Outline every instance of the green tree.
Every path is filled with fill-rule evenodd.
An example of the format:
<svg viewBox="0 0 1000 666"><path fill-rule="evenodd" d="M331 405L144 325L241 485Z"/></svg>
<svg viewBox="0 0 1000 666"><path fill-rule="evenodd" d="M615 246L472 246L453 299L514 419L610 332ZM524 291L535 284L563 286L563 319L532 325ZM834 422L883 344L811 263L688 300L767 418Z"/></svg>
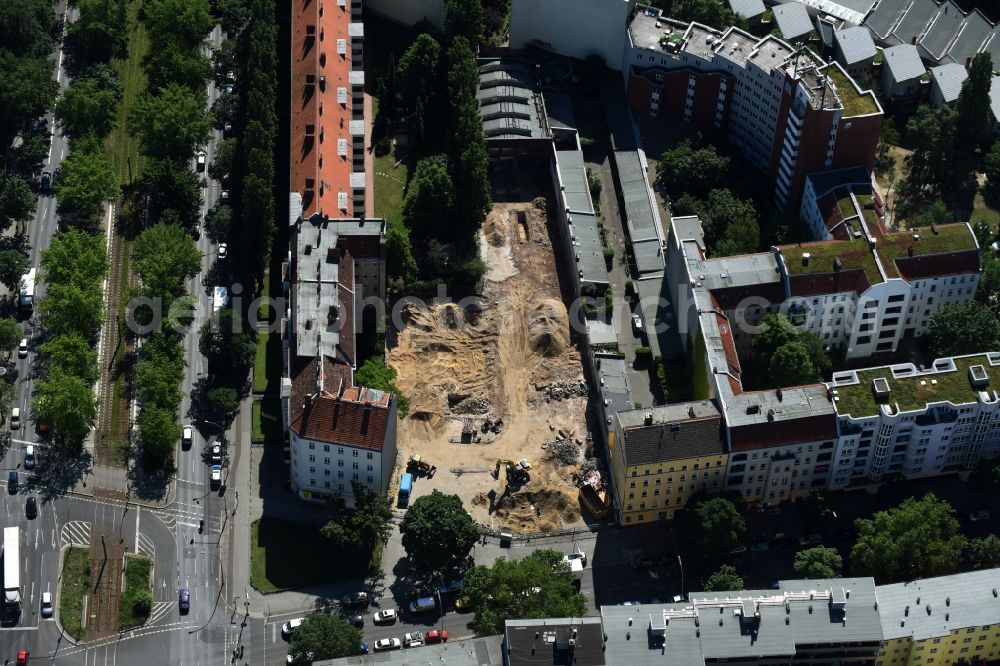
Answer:
<svg viewBox="0 0 1000 666"><path fill-rule="evenodd" d="M986 180L983 186L983 195L986 202L989 206L995 209L1000 207L1000 142L994 142L984 159L983 168Z"/></svg>
<svg viewBox="0 0 1000 666"><path fill-rule="evenodd" d="M991 250L987 250L982 253L982 271L976 293L976 300L990 311L996 317L1000 318L1000 261Z"/></svg>
<svg viewBox="0 0 1000 666"><path fill-rule="evenodd" d="M78 20L69 23L66 29L65 46L68 57L75 69L83 70L94 64L110 62L114 58L126 55L127 39L127 27L126 4L116 0L75 0L73 4L80 10Z"/></svg>
<svg viewBox="0 0 1000 666"><path fill-rule="evenodd" d="M979 570L1000 567L1000 538L995 534L990 534L985 537L971 539L968 544L968 550L967 555L973 569Z"/></svg>
<svg viewBox="0 0 1000 666"><path fill-rule="evenodd" d="M3 352L9 358L12 353L17 347L23 335L23 331L21 326L15 319L8 317L0 318L0 352Z"/></svg>
<svg viewBox="0 0 1000 666"><path fill-rule="evenodd" d="M463 37L472 45L478 45L482 42L484 30L483 10L481 0L444 0L444 30L452 39Z"/></svg>
<svg viewBox="0 0 1000 666"><path fill-rule="evenodd" d="M975 467L969 476L968 481L978 492L988 497L996 497L1000 496L1000 456L989 458L983 458L978 461Z"/></svg>
<svg viewBox="0 0 1000 666"><path fill-rule="evenodd" d="M232 172L234 163L236 143L236 139L225 139L217 144L214 154L212 163L208 167L208 174L212 179L221 180L226 177Z"/></svg>
<svg viewBox="0 0 1000 666"><path fill-rule="evenodd" d="M186 363L183 357L183 350L176 335L162 331L158 331L149 336L142 345L134 374L138 397L143 405L151 404L170 409L175 408L181 401L180 385Z"/></svg>
<svg viewBox="0 0 1000 666"><path fill-rule="evenodd" d="M193 90L200 90L212 76L212 64L208 57L199 51L193 51L188 47L171 42L158 49L149 51L143 61L147 76L148 87L152 90L159 90L172 83L179 84Z"/></svg>
<svg viewBox="0 0 1000 666"><path fill-rule="evenodd" d="M778 348L770 359L769 374L771 382L778 387L791 387L818 382L819 377L806 349L798 341L793 341Z"/></svg>
<svg viewBox="0 0 1000 666"><path fill-rule="evenodd" d="M210 389L207 393L207 400L209 409L214 413L222 415L226 422L229 422L237 410L239 405L239 397L236 391L229 387L222 386Z"/></svg>
<svg viewBox="0 0 1000 666"><path fill-rule="evenodd" d="M146 291L155 297L167 298L178 296L185 292L185 281L200 272L202 256L198 250L191 235L176 225L160 224L148 228L141 233L135 241L133 247L134 265Z"/></svg>
<svg viewBox="0 0 1000 666"><path fill-rule="evenodd" d="M879 584L952 574L959 565L966 541L954 516L954 509L946 502L929 493L919 500L910 497L896 507L875 513L870 519L857 519L859 536L851 552L852 567L858 575L872 575Z"/></svg>
<svg viewBox="0 0 1000 666"><path fill-rule="evenodd" d="M199 351L207 357L214 371L234 377L244 377L253 362L255 351L255 344L252 338L244 331L240 321L230 308L224 308L206 321L201 330L199 341Z"/></svg>
<svg viewBox="0 0 1000 666"><path fill-rule="evenodd" d="M795 556L793 567L796 573L804 578L811 579L824 579L833 578L839 575L843 563L842 558L836 549L822 546L799 551Z"/></svg>
<svg viewBox="0 0 1000 666"><path fill-rule="evenodd" d="M217 204L205 215L205 228L207 236L214 242L224 242L229 239L232 222L232 208L223 204ZM387 254L389 254L388 245L388 233L387 236Z"/></svg>
<svg viewBox="0 0 1000 666"><path fill-rule="evenodd" d="M99 65L88 70L85 76L73 79L57 103L55 109L55 117L62 127L65 134L73 138L81 138L90 134L100 137L107 135L115 127L117 109L123 93L116 74L113 69L106 65Z"/></svg>
<svg viewBox="0 0 1000 666"><path fill-rule="evenodd" d="M1000 349L1000 323L995 315L976 301L945 305L931 317L929 326L931 339L931 352L940 357L976 353L988 349Z"/></svg>
<svg viewBox="0 0 1000 666"><path fill-rule="evenodd" d="M490 183L488 173L489 162L477 97L479 77L475 57L465 37L457 36L448 51L449 72L448 77L452 114L450 166L456 194L456 215L460 232L467 234L477 229L491 208Z"/></svg>
<svg viewBox="0 0 1000 666"><path fill-rule="evenodd" d="M48 160L49 148L49 136L43 133L30 133L21 137L22 141L20 145L8 151L8 157L9 173L30 181Z"/></svg>
<svg viewBox="0 0 1000 666"><path fill-rule="evenodd" d="M412 232L424 237L448 237L453 230L451 226L451 216L455 200L455 193L446 158L440 155L419 160L403 204L404 219Z"/></svg>
<svg viewBox="0 0 1000 666"><path fill-rule="evenodd" d="M130 129L139 139L146 155L184 160L190 159L195 147L206 143L211 136L212 118L206 109L205 90L192 90L173 83L165 86L155 94L140 97L137 101L130 120Z"/></svg>
<svg viewBox="0 0 1000 666"><path fill-rule="evenodd" d="M703 222L706 244L711 254L721 256L726 252L744 253L755 251L759 240L759 226L755 209L752 201L748 199L740 199L727 189L712 189L706 200L698 204L696 210ZM731 227L737 228L730 232Z"/></svg>
<svg viewBox="0 0 1000 666"><path fill-rule="evenodd" d="M18 56L33 56L40 57L48 55L53 44L52 36L55 18L50 4L46 4L43 0L7 0L0 4L0 43L5 49Z"/></svg>
<svg viewBox="0 0 1000 666"><path fill-rule="evenodd" d="M42 324L50 334L59 335L73 331L78 331L89 337L95 337L104 319L103 306L103 295L98 284L85 289L75 284L50 283L44 297L39 300L36 308L39 313Z"/></svg>
<svg viewBox="0 0 1000 666"><path fill-rule="evenodd" d="M674 0L670 7L670 17L688 21L694 21L717 28L722 29L734 26L745 29L749 27L746 19L739 16L730 10L727 4L718 2L714 0Z"/></svg>
<svg viewBox="0 0 1000 666"><path fill-rule="evenodd" d="M168 159L151 159L146 162L141 179L141 186L149 195L149 205L154 219L162 221L172 215L186 228L192 228L197 224L201 202L201 188L197 174L185 163Z"/></svg>
<svg viewBox="0 0 1000 666"><path fill-rule="evenodd" d="M398 62L395 76L399 98L399 110L404 116L413 115L410 124L417 132L417 136L423 137L424 123L423 111L432 105L431 100L436 95L435 84L441 51L440 44L430 35L423 33L417 37L400 58Z"/></svg>
<svg viewBox="0 0 1000 666"><path fill-rule="evenodd" d="M912 153L905 158L908 171L907 187L918 192L925 190L935 198L939 198L964 176L953 171L957 119L955 109L946 105L933 110L927 106L921 105L907 123L907 132L914 142Z"/></svg>
<svg viewBox="0 0 1000 666"><path fill-rule="evenodd" d="M338 497L331 501L331 519L320 529L323 535L340 548L357 550L363 553L370 553L376 545L385 545L392 531L392 509L388 496L382 493L377 493L359 482L352 481L351 485L354 501L354 510L347 509L342 498Z"/></svg>
<svg viewBox="0 0 1000 666"><path fill-rule="evenodd" d="M471 608L475 609L475 620L469 625L478 635L494 635L503 631L504 623L507 619L533 619L557 617L580 617L586 614L586 600L575 588L573 576L567 564L562 561L562 553L554 550L542 549L533 552L520 560L510 561L503 557L498 558L491 566L478 565L466 574L464 580L463 595L469 599Z"/></svg>
<svg viewBox="0 0 1000 666"><path fill-rule="evenodd" d="M70 375L78 377L91 385L98 380L98 361L96 348L78 331L70 331L61 335L54 336L40 346L39 351L48 368L58 368Z"/></svg>
<svg viewBox="0 0 1000 666"><path fill-rule="evenodd" d="M386 234L387 271L390 276L407 282L415 278L417 274L417 265L413 255L409 232L403 224L389 221Z"/></svg>
<svg viewBox="0 0 1000 666"><path fill-rule="evenodd" d="M35 212L37 199L34 193L28 185L22 178L9 174L0 181L0 229L7 229L11 224L23 222L31 218Z"/></svg>
<svg viewBox="0 0 1000 666"><path fill-rule="evenodd" d="M61 174L54 186L58 199L59 213L79 213L94 222L100 218L104 204L109 203L118 196L118 184L105 150L96 138L90 136L73 142L72 150L62 163Z"/></svg>
<svg viewBox="0 0 1000 666"><path fill-rule="evenodd" d="M53 434L60 439L75 444L82 441L96 421L98 402L91 383L79 377L71 375L59 368L50 368L48 375L36 381L36 394L33 406L33 411L37 419L50 424Z"/></svg>
<svg viewBox="0 0 1000 666"><path fill-rule="evenodd" d="M990 93L994 69L990 53L984 50L973 57L966 80L962 84L961 90L955 105L956 112L955 155L958 161L953 167L960 170L965 177L971 175L976 166L979 154L991 130Z"/></svg>
<svg viewBox="0 0 1000 666"><path fill-rule="evenodd" d="M397 372L392 366L387 364L382 356L375 356L365 361L355 374L355 383L360 386L391 392L396 396L398 410L403 416L407 413L409 404L407 399L396 385Z"/></svg>
<svg viewBox="0 0 1000 666"><path fill-rule="evenodd" d="M0 284L5 285L11 292L15 292L19 289L21 277L26 273L30 266L29 258L19 250L12 249L8 250L0 250Z"/></svg>
<svg viewBox="0 0 1000 666"><path fill-rule="evenodd" d="M657 165L657 184L669 192L680 194L686 193L698 198L707 196L708 192L724 183L729 167L729 158L718 153L716 148L711 145L697 148L686 138L676 147L663 153Z"/></svg>
<svg viewBox="0 0 1000 666"><path fill-rule="evenodd" d="M343 617L323 612L317 612L306 616L292 636L288 654L295 663L304 663L336 659L360 654L360 647L362 640L362 632L348 623Z"/></svg>
<svg viewBox="0 0 1000 666"><path fill-rule="evenodd" d="M731 591L742 590L744 585L742 577L737 572L735 568L731 565L726 564L721 566L718 570L714 572L706 579L702 581L702 589L709 592L714 591Z"/></svg>
<svg viewBox="0 0 1000 666"><path fill-rule="evenodd" d="M52 62L46 57L19 57L0 47L0 146L10 146L20 129L35 119L44 116L51 107L58 92L58 84L52 76Z"/></svg>
<svg viewBox="0 0 1000 666"><path fill-rule="evenodd" d="M178 423L174 411L150 404L142 407L137 418L137 427L142 449L144 467L147 472L163 471L171 474L174 469L173 457L176 445L181 435L181 427Z"/></svg>
<svg viewBox="0 0 1000 666"><path fill-rule="evenodd" d="M479 537L479 531L457 495L447 495L435 490L431 494L422 496L415 500L406 513L399 529L402 536L402 544L414 568L426 574L442 570L448 565L466 556Z"/></svg>
<svg viewBox="0 0 1000 666"><path fill-rule="evenodd" d="M75 229L67 229L53 236L49 247L43 250L40 263L45 281L51 284L74 284L81 287L98 288L108 269L108 262L104 239Z"/></svg>
<svg viewBox="0 0 1000 666"><path fill-rule="evenodd" d="M250 18L250 12L246 2L243 0L218 0L215 4L215 10L220 19L220 24L227 34L235 34L242 30Z"/></svg>
<svg viewBox="0 0 1000 666"><path fill-rule="evenodd" d="M899 145L901 141L900 132L896 129L894 118L884 118L880 129L878 141L876 148L876 158L878 162L883 164L889 160L889 150L893 147Z"/></svg>
<svg viewBox="0 0 1000 666"><path fill-rule="evenodd" d="M152 41L162 44L166 41L173 41L188 47L199 47L213 26L213 21L210 13L208 0L146 0L143 9L143 21Z"/></svg>
<svg viewBox="0 0 1000 666"><path fill-rule="evenodd" d="M744 539L746 532L746 521L734 503L725 497L697 494L690 499L685 509L679 517L677 528L685 543L690 544L692 551L701 553L710 559L719 560L729 553Z"/></svg>

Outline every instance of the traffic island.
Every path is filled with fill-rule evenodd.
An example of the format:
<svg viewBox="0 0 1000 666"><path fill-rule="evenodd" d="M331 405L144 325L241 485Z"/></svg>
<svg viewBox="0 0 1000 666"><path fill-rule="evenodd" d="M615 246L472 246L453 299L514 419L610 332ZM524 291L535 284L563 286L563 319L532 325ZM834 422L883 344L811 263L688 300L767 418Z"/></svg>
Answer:
<svg viewBox="0 0 1000 666"><path fill-rule="evenodd" d="M126 556L125 580L119 608L119 622L120 630L124 631L142 626L149 620L152 604L152 590L151 586L153 565L152 560L144 556L132 554Z"/></svg>
<svg viewBox="0 0 1000 666"><path fill-rule="evenodd" d="M91 576L89 554L89 548L69 547L65 552L60 580L59 599L59 619L66 634L78 641L83 638L86 630L83 614Z"/></svg>

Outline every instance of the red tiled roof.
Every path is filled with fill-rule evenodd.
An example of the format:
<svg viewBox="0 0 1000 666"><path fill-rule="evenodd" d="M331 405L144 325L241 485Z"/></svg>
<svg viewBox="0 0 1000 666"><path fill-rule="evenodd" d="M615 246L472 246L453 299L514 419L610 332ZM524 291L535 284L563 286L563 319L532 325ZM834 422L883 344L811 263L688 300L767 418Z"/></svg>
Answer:
<svg viewBox="0 0 1000 666"><path fill-rule="evenodd" d="M790 290L792 296L808 296L853 291L860 295L869 288L870 284L867 275L863 269L846 269L836 272L795 275L790 276Z"/></svg>
<svg viewBox="0 0 1000 666"><path fill-rule="evenodd" d="M979 272L980 268L978 251L973 250L911 257L905 256L895 258L895 263L898 271L903 278L910 280L950 275Z"/></svg>
<svg viewBox="0 0 1000 666"><path fill-rule="evenodd" d="M391 396L383 392L370 393L366 388L354 388L346 390L341 396L324 393L308 404L296 420L289 426L303 438L381 451L383 445L391 412Z"/></svg>
<svg viewBox="0 0 1000 666"><path fill-rule="evenodd" d="M733 450L743 450L817 441L825 439L833 439L837 438L836 414L811 416L787 420L778 420L732 427L729 431Z"/></svg>

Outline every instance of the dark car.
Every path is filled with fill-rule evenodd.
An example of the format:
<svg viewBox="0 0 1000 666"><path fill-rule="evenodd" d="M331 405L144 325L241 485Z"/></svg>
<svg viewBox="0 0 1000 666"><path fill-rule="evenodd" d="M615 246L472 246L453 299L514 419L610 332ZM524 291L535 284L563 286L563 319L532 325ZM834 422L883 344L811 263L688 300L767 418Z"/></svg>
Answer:
<svg viewBox="0 0 1000 666"><path fill-rule="evenodd" d="M29 519L33 519L37 517L38 510L37 509L37 500L33 495L27 498L25 510L26 516Z"/></svg>
<svg viewBox="0 0 1000 666"><path fill-rule="evenodd" d="M186 614L190 609L190 594L188 588L182 588L179 592L179 609L182 614Z"/></svg>
<svg viewBox="0 0 1000 666"><path fill-rule="evenodd" d="M364 627L364 616L359 614L352 614L347 617L347 621L352 625L360 629Z"/></svg>
<svg viewBox="0 0 1000 666"><path fill-rule="evenodd" d="M16 494L18 490L18 474L16 470L9 471L8 480L8 490L9 494Z"/></svg>
<svg viewBox="0 0 1000 666"><path fill-rule="evenodd" d="M341 599L341 606L356 606L366 604L369 599L367 592L356 592L344 595Z"/></svg>
<svg viewBox="0 0 1000 666"><path fill-rule="evenodd" d="M52 173L48 171L43 171L40 176L39 182L39 186L42 191L47 191L51 188L52 184Z"/></svg>

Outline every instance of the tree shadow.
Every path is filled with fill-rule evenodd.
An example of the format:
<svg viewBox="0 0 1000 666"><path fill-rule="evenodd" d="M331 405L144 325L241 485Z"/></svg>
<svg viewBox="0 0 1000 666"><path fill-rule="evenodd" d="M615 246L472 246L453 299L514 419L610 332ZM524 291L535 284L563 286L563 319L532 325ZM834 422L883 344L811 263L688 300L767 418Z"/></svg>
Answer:
<svg viewBox="0 0 1000 666"><path fill-rule="evenodd" d="M32 475L26 480L25 486L28 490L36 492L45 501L49 501L70 491L85 479L93 469L93 457L89 451L82 450L78 453L66 451L67 445L50 445L43 447L37 447L36 466Z"/></svg>

